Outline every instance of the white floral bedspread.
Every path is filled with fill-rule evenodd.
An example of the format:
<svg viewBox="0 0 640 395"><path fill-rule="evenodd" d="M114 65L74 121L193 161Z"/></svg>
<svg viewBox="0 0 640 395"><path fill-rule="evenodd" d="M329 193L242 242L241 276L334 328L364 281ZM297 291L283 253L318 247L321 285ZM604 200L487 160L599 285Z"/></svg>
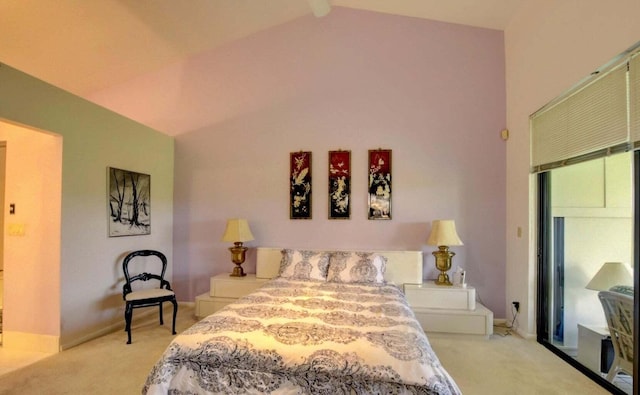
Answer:
<svg viewBox="0 0 640 395"><path fill-rule="evenodd" d="M258 290L197 323L174 340L151 371L143 389L143 394L262 394L266 393L307 394L460 394L458 387L441 365L400 290L392 285L378 286L276 279L268 282Z"/></svg>

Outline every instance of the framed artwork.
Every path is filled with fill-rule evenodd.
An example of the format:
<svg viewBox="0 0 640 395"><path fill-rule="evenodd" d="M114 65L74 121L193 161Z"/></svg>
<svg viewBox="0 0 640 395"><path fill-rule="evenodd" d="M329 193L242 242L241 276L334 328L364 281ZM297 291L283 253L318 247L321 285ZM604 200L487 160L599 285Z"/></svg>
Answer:
<svg viewBox="0 0 640 395"><path fill-rule="evenodd" d="M290 219L311 219L312 215L312 203L311 162L312 152L295 152L290 154Z"/></svg>
<svg viewBox="0 0 640 395"><path fill-rule="evenodd" d="M391 150L377 149L379 150L369 150L368 155L369 166L368 205L368 219L372 220L385 219L391 219L392 174L391 161Z"/></svg>
<svg viewBox="0 0 640 395"><path fill-rule="evenodd" d="M114 168L108 167L108 195L109 225L108 227L109 237L140 235L150 235L150 175Z"/></svg>
<svg viewBox="0 0 640 395"><path fill-rule="evenodd" d="M352 152L339 150L340 151L329 151L329 170L328 179L329 183L328 187L329 195L329 219L349 219L351 211L350 206L351 167L350 162Z"/></svg>

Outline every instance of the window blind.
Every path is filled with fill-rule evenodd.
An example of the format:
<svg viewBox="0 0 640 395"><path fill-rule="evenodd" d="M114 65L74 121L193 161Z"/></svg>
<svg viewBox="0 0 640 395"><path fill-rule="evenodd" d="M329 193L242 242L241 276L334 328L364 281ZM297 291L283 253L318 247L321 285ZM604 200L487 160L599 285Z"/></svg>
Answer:
<svg viewBox="0 0 640 395"><path fill-rule="evenodd" d="M629 100L630 122L630 130L631 140L634 144L634 148L636 149L640 148L640 53L636 53L631 59L629 63Z"/></svg>
<svg viewBox="0 0 640 395"><path fill-rule="evenodd" d="M627 100L627 65L625 61L609 71L598 76L562 99L545 107L531 116L531 163L533 173L564 165L567 161L582 157L590 157L601 152L603 156L612 149L624 150L629 140L629 126Z"/></svg>

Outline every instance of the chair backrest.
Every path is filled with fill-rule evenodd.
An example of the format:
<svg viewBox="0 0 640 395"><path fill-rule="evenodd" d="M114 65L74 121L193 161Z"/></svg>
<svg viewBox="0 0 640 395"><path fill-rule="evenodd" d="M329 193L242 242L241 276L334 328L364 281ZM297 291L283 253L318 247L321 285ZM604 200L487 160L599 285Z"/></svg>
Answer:
<svg viewBox="0 0 640 395"><path fill-rule="evenodd" d="M632 296L617 292L607 291L600 291L598 295L604 309L606 318L615 352L618 357L633 364L633 352L634 342L633 338L634 318L634 300Z"/></svg>
<svg viewBox="0 0 640 395"><path fill-rule="evenodd" d="M123 299L127 294L132 292L132 284L136 281L141 281L145 282L149 280L158 280L160 283L160 288L171 290L170 283L164 277L167 266L167 258L163 253L153 250L140 250L129 253L123 260L123 270L125 278L125 283L123 287ZM152 273L146 272L138 273L131 276L129 272L129 265L132 260L137 257L146 257L149 256L155 256L161 261L161 271Z"/></svg>

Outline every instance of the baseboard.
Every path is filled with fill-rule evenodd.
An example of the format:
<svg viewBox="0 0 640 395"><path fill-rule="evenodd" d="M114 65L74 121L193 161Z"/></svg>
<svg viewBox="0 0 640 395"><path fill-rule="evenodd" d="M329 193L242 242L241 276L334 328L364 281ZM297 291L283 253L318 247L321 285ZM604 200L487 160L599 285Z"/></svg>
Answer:
<svg viewBox="0 0 640 395"><path fill-rule="evenodd" d="M11 331L3 331L2 336L2 348L12 350L30 351L48 353L56 353L60 351L60 337L58 336L36 334Z"/></svg>
<svg viewBox="0 0 640 395"><path fill-rule="evenodd" d="M121 322L114 323L98 330L79 337L73 339L60 345L60 350L62 351L77 346L81 344L103 336L114 332L120 330L124 330L124 317ZM153 311L149 311L141 312L140 317L144 317L153 314L157 314L157 310Z"/></svg>
<svg viewBox="0 0 640 395"><path fill-rule="evenodd" d="M511 328L506 326L509 325L513 322L509 320L503 319L494 319L493 323L495 327L500 327L509 332L513 331L520 337L527 340L536 340L537 338L536 334L528 333L519 328Z"/></svg>
<svg viewBox="0 0 640 395"><path fill-rule="evenodd" d="M519 336L527 340L535 340L537 339L537 335L534 333L535 334L529 333L524 331L517 327L516 332Z"/></svg>
<svg viewBox="0 0 640 395"><path fill-rule="evenodd" d="M65 350L77 346L81 344L103 336L118 331L124 331L124 316L121 321L115 322L103 328L73 339L60 345L60 351ZM157 315L158 313L157 306L142 310L137 310L134 312L136 319L141 319L153 315ZM180 306L191 307L195 307L195 302L179 302L178 307L178 313L180 310ZM165 315L170 314L173 308L172 304L166 304L163 309Z"/></svg>

